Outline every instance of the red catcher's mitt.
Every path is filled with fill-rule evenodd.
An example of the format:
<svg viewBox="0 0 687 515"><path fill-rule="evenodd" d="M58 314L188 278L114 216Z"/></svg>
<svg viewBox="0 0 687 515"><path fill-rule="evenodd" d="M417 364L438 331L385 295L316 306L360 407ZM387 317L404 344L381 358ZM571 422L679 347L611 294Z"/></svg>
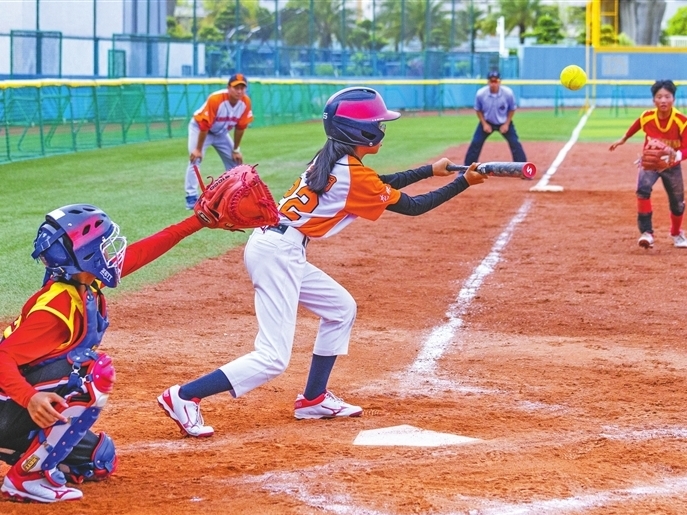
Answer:
<svg viewBox="0 0 687 515"><path fill-rule="evenodd" d="M241 164L225 172L216 179L212 180L208 186L204 187L198 168L194 167L203 191L194 207L194 212L204 226L211 228L219 228L234 231L250 228L277 225L279 220L277 206L267 186L260 178L253 165Z"/></svg>
<svg viewBox="0 0 687 515"><path fill-rule="evenodd" d="M657 139L650 139L644 147L640 162L642 169L653 171L662 171L671 167L677 163L677 155L675 150Z"/></svg>

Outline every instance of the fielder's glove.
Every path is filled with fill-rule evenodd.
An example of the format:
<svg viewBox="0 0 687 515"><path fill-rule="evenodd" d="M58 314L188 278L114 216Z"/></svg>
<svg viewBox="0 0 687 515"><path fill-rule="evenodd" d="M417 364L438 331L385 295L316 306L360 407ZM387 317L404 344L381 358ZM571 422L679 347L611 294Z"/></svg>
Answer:
<svg viewBox="0 0 687 515"><path fill-rule="evenodd" d="M277 225L279 220L277 206L268 188L258 175L254 166L244 164L235 167L225 172L207 186L203 188L203 192L194 206L194 212L204 226L211 228L219 228L234 231L243 229ZM204 182L199 178L201 186ZM199 175L197 167L195 172Z"/></svg>
<svg viewBox="0 0 687 515"><path fill-rule="evenodd" d="M675 150L659 140L655 139L650 139L644 147L640 161L641 169L659 172L676 165L682 158L680 151L676 152Z"/></svg>

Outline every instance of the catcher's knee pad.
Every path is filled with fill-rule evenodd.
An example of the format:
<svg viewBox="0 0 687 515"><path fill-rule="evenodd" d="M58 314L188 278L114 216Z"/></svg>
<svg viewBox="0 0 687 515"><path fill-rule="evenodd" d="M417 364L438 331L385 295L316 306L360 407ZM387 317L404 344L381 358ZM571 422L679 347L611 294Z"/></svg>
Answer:
<svg viewBox="0 0 687 515"><path fill-rule="evenodd" d="M67 460L59 465L58 467L65 475L70 482L80 484L86 481L101 481L106 479L112 475L116 471L118 460L114 443L111 437L102 432L97 435L89 434L95 441L90 453L80 459ZM83 440L80 445L84 443Z"/></svg>
<svg viewBox="0 0 687 515"><path fill-rule="evenodd" d="M97 419L112 390L115 378L115 374L111 359L105 354L96 354L95 359L87 364L86 374L81 378L82 386L65 397L68 407L56 406L55 409L68 419L66 423L59 422L48 428L39 430L37 434L23 457L21 466L24 472L45 471L53 469L67 457L75 445L79 443Z"/></svg>
<svg viewBox="0 0 687 515"><path fill-rule="evenodd" d="M109 395L113 389L116 378L115 368L110 357L104 353L98 353L96 358L88 364L87 373L84 379L84 386L89 394L94 400L94 405L98 407L102 408L105 404Z"/></svg>
<svg viewBox="0 0 687 515"><path fill-rule="evenodd" d="M101 409L96 407L86 408L80 404L58 410L69 420L65 423L58 423L48 428L39 430L21 460L21 468L25 473L34 472L41 470L45 471L53 469L71 452L73 448L82 438L98 417Z"/></svg>

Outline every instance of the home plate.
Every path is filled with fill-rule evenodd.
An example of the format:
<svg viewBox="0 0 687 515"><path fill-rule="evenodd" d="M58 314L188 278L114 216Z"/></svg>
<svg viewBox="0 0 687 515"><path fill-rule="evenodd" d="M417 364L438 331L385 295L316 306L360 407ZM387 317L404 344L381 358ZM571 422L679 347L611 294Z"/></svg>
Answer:
<svg viewBox="0 0 687 515"><path fill-rule="evenodd" d="M459 445L472 443L480 441L479 439L457 435L425 430L408 425L400 425L381 429L361 431L355 439L353 445L384 446L401 446L434 447L452 445Z"/></svg>

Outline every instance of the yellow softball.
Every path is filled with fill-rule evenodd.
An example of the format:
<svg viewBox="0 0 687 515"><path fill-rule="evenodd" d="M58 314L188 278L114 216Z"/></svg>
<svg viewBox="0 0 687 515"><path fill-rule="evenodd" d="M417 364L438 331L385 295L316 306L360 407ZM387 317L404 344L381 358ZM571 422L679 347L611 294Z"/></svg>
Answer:
<svg viewBox="0 0 687 515"><path fill-rule="evenodd" d="M578 90L585 86L587 80L587 76L584 70L580 67L576 65L569 65L562 70L560 74L560 81L563 86L571 90Z"/></svg>

